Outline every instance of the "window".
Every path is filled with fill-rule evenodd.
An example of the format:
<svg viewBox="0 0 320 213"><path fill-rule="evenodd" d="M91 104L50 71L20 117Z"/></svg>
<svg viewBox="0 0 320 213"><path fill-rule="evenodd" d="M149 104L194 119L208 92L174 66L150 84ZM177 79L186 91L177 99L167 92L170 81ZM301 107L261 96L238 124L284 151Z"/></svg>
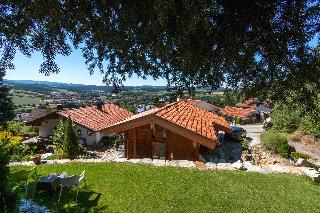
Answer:
<svg viewBox="0 0 320 213"><path fill-rule="evenodd" d="M87 130L87 135L90 136L93 134L90 130Z"/></svg>
<svg viewBox="0 0 320 213"><path fill-rule="evenodd" d="M163 136L162 136L164 140L167 139L167 130L163 128Z"/></svg>

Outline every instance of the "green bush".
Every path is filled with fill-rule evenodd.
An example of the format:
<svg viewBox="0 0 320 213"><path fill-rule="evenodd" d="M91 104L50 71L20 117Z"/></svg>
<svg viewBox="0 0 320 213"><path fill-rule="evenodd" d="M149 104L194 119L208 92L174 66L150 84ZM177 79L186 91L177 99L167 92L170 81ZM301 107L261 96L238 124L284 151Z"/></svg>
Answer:
<svg viewBox="0 0 320 213"><path fill-rule="evenodd" d="M311 135L320 138L320 117L318 113L314 113L310 115L310 114L307 115L302 118L301 121L299 129L303 131L305 133L309 135Z"/></svg>
<svg viewBox="0 0 320 213"><path fill-rule="evenodd" d="M114 139L114 143L113 147L116 148L118 148L121 143L122 143L122 139L121 135L116 135Z"/></svg>
<svg viewBox="0 0 320 213"><path fill-rule="evenodd" d="M65 135L65 127L63 121L60 120L56 128L53 132L52 140L54 144L57 148L58 149L62 148Z"/></svg>
<svg viewBox="0 0 320 213"><path fill-rule="evenodd" d="M236 124L242 124L242 120L241 117L237 117L236 120Z"/></svg>
<svg viewBox="0 0 320 213"><path fill-rule="evenodd" d="M301 121L301 111L302 110L297 107L281 105L282 106L276 106L273 110L271 115L273 124L273 129L278 131L289 132L293 132L298 129L299 126Z"/></svg>
<svg viewBox="0 0 320 213"><path fill-rule="evenodd" d="M288 142L287 135L284 133L282 133L274 131L267 131L261 134L261 141L262 143L267 149L272 150L281 156L285 158L289 158L290 156L290 148L288 144Z"/></svg>
<svg viewBox="0 0 320 213"><path fill-rule="evenodd" d="M241 142L241 144L244 150L245 148L245 150L249 149L249 147L250 141L247 139L243 139Z"/></svg>
<svg viewBox="0 0 320 213"><path fill-rule="evenodd" d="M8 146L9 142L9 138L3 138L5 139L1 139L0 144L1 142L0 149L0 199L0 212L11 212L14 208L16 204L16 202L15 195L8 189L8 185L9 181L8 178L10 170L8 166L10 160L10 156Z"/></svg>
<svg viewBox="0 0 320 213"><path fill-rule="evenodd" d="M54 150L54 153L52 157L54 159L63 159L65 155L64 156L64 152L62 148L58 148L57 145Z"/></svg>
<svg viewBox="0 0 320 213"><path fill-rule="evenodd" d="M104 136L101 140L100 142L102 145L110 147L114 145L115 136Z"/></svg>
<svg viewBox="0 0 320 213"><path fill-rule="evenodd" d="M23 135L28 133L30 134L34 134L38 132L38 127L30 126L25 125L23 122L17 121L9 121L8 124L8 130L13 132L17 135Z"/></svg>
<svg viewBox="0 0 320 213"><path fill-rule="evenodd" d="M300 158L306 159L307 160L311 158L309 155L299 152L292 152L291 155L294 160L296 160Z"/></svg>

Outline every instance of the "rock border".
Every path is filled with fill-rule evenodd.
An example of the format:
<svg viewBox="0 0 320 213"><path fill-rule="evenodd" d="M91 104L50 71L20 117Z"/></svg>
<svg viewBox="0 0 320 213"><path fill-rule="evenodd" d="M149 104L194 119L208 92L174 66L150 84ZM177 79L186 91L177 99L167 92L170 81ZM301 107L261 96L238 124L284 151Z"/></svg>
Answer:
<svg viewBox="0 0 320 213"><path fill-rule="evenodd" d="M40 164L46 164L50 165L55 164L78 163L78 162L85 163L102 163L111 162L124 163L141 164L157 166L165 166L185 168L192 168L202 170L218 170L239 171L254 172L263 174L278 173L284 173L298 175L305 175L309 177L316 182L320 182L320 172L313 168L308 167L286 166L282 166L278 164L260 165L253 165L250 161L246 161L242 162L240 160L234 163L214 163L210 162L204 163L197 161L195 162L187 160L175 160L171 161L156 159L145 158L141 159L137 159L117 158L112 159L82 159L70 160L66 159L58 160L42 160ZM8 166L36 166L32 161L26 161L24 162L10 162Z"/></svg>

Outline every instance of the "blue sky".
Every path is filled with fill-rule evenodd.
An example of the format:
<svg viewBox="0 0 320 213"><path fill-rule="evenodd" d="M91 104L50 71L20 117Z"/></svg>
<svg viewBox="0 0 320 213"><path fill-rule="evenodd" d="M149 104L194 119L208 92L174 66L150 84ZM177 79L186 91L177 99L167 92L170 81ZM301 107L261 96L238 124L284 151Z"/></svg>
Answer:
<svg viewBox="0 0 320 213"><path fill-rule="evenodd" d="M42 55L39 53L34 53L31 58L26 57L18 52L14 60L15 70L11 70L7 71L5 78L11 80L28 80L49 81L53 82L74 83L94 85L102 85L103 74L97 71L92 75L90 75L85 64L85 61L82 55L81 50L76 50L69 56L57 56L56 61L60 68L60 73L47 76L39 72L40 65L42 62ZM133 77L127 80L124 84L126 86L155 85L153 86L166 86L167 83L165 79L152 80L154 79L149 77L146 81L133 75ZM316 46L319 41L319 35L316 35L309 43L310 46Z"/></svg>
<svg viewBox="0 0 320 213"><path fill-rule="evenodd" d="M22 53L17 52L14 62L15 70L8 70L6 74L5 79L14 80L28 80L49 81L53 82L76 83L94 85L103 85L102 80L104 75L97 71L92 75L90 75L85 64L85 60L82 56L81 50L77 50L72 52L70 56L57 56L56 61L60 68L60 73L47 76L39 72L40 64L43 62L41 53L34 53L31 58L25 57ZM149 78L145 80L136 76L134 76L125 82L124 81L124 85L129 86L152 85L157 86L166 86L166 80L164 79L153 80L153 78Z"/></svg>

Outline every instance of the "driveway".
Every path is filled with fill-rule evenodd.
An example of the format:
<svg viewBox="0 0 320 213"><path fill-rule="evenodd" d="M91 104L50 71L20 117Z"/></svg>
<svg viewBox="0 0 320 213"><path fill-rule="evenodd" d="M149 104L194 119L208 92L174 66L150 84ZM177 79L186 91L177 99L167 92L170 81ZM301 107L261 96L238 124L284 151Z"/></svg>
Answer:
<svg viewBox="0 0 320 213"><path fill-rule="evenodd" d="M250 141L250 147L254 147L253 146L261 143L260 138L261 133L264 131L263 126L262 124L251 124L247 125L239 125L237 126L241 127L247 131L247 137Z"/></svg>

